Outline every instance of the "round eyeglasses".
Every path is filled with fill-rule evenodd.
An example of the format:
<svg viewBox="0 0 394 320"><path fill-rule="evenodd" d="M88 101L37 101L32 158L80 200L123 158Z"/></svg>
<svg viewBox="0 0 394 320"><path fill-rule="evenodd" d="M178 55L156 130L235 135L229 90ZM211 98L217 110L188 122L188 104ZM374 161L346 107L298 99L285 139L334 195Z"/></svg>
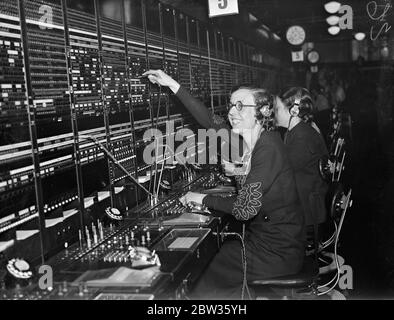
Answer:
<svg viewBox="0 0 394 320"><path fill-rule="evenodd" d="M233 108L231 107L235 107L237 111L241 111L243 108L244 107L255 107L258 105L246 105L241 102L242 101L238 101L234 104L232 103L228 103L227 106L227 110L229 111Z"/></svg>

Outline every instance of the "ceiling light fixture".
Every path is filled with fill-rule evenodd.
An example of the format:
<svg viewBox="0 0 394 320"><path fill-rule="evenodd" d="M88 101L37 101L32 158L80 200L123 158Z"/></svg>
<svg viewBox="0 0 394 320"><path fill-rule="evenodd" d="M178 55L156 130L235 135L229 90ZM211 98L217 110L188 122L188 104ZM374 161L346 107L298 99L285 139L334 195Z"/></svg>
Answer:
<svg viewBox="0 0 394 320"><path fill-rule="evenodd" d="M259 29L256 29L258 33L260 33L264 38L269 39L269 35L267 31L261 28L257 28Z"/></svg>
<svg viewBox="0 0 394 320"><path fill-rule="evenodd" d="M388 58L389 56L389 48L387 46L383 46L385 47L382 47L380 52L382 57L384 58Z"/></svg>
<svg viewBox="0 0 394 320"><path fill-rule="evenodd" d="M254 23L258 21L258 20L253 14L249 13L248 16L249 14L249 21L250 23Z"/></svg>
<svg viewBox="0 0 394 320"><path fill-rule="evenodd" d="M329 16L326 20L327 23L332 26L335 25L337 25L339 21L339 17L334 15L330 15L332 16Z"/></svg>
<svg viewBox="0 0 394 320"><path fill-rule="evenodd" d="M340 9L341 5L339 2L335 1L330 1L324 5L325 10L329 13L332 14L336 13Z"/></svg>
<svg viewBox="0 0 394 320"><path fill-rule="evenodd" d="M356 40L360 41L364 40L365 36L366 36L365 33L361 32L359 32L354 35L354 36Z"/></svg>
<svg viewBox="0 0 394 320"><path fill-rule="evenodd" d="M337 26L332 26L328 28L328 32L332 35L336 35L340 32L340 28Z"/></svg>
<svg viewBox="0 0 394 320"><path fill-rule="evenodd" d="M275 33L273 33L273 36L275 40L279 41L282 39Z"/></svg>

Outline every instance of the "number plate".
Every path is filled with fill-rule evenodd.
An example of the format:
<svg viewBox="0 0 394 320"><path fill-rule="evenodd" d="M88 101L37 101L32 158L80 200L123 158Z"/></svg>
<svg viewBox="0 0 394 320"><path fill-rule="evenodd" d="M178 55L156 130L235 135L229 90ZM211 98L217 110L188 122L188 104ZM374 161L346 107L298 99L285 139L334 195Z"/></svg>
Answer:
<svg viewBox="0 0 394 320"><path fill-rule="evenodd" d="M238 0L210 0L208 1L209 7L209 16L210 18L218 16L238 14L239 13L238 8Z"/></svg>

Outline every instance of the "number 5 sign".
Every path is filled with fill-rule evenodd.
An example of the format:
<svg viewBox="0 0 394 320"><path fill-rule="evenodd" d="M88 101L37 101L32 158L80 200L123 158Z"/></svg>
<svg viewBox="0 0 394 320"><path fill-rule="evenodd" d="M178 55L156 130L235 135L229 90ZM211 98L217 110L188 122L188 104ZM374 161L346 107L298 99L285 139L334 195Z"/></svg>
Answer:
<svg viewBox="0 0 394 320"><path fill-rule="evenodd" d="M238 0L208 0L209 8L209 16L210 18L218 16L227 15L237 14L239 13L238 8Z"/></svg>
<svg viewBox="0 0 394 320"><path fill-rule="evenodd" d="M304 55L302 50L300 51L296 51L292 52L292 62L304 61Z"/></svg>

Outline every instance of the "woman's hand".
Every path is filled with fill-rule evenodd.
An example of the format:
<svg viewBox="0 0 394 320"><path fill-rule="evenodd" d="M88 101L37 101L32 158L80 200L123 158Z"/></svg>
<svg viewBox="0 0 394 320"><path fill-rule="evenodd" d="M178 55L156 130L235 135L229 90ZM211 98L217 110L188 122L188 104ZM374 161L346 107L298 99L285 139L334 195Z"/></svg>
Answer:
<svg viewBox="0 0 394 320"><path fill-rule="evenodd" d="M189 203L192 202L194 202L198 204L202 204L203 202L204 197L205 199L206 194L197 193L193 192L189 192L187 193L178 200L185 206Z"/></svg>
<svg viewBox="0 0 394 320"><path fill-rule="evenodd" d="M177 92L180 86L180 84L175 80L161 70L147 70L143 75L143 76L147 76L151 83L158 84L161 86L165 86L169 87L175 94Z"/></svg>

